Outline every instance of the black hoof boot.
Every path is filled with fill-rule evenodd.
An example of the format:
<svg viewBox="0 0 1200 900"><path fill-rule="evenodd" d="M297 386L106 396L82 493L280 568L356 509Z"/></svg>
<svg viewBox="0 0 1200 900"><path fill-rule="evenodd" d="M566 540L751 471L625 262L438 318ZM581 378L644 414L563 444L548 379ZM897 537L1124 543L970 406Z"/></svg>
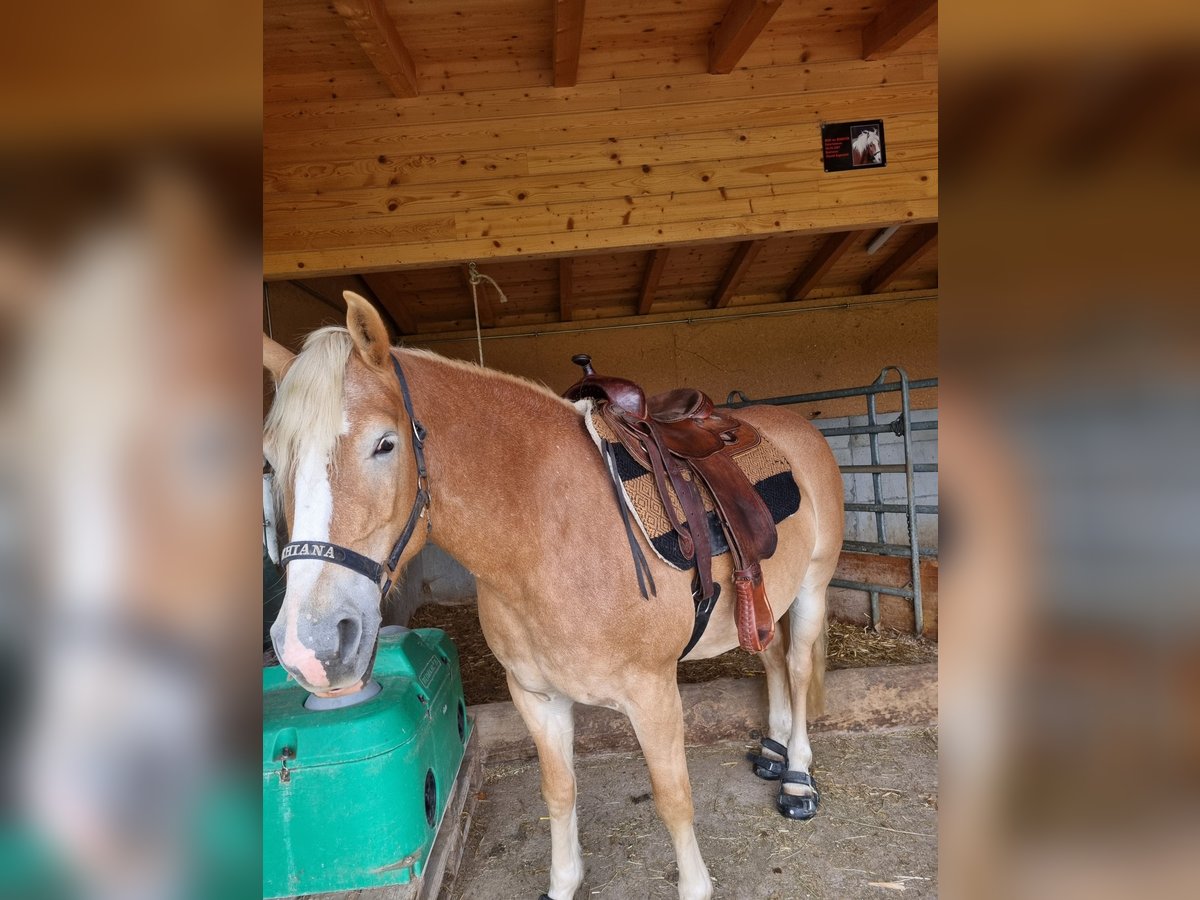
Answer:
<svg viewBox="0 0 1200 900"><path fill-rule="evenodd" d="M762 738L761 743L762 749L769 750L783 759L772 759L760 754L750 753L746 754L747 759L752 763L754 774L758 777L765 780L778 780L787 770L788 757L787 748L781 744L768 738Z"/></svg>
<svg viewBox="0 0 1200 900"><path fill-rule="evenodd" d="M819 806L820 796L813 778L807 773L800 771L788 771L781 777L781 791L777 802L777 806L781 814L790 819L803 821L813 818L816 814ZM793 795L784 791L782 785L799 784L812 788L812 794Z"/></svg>

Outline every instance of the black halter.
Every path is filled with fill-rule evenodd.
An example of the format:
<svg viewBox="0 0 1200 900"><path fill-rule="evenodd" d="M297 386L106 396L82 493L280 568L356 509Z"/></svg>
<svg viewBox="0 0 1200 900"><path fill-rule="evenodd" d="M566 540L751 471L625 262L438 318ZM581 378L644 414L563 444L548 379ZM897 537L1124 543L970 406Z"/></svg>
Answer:
<svg viewBox="0 0 1200 900"><path fill-rule="evenodd" d="M428 512L430 505L427 470L424 453L425 429L415 416L408 385L397 357L392 355L393 366L400 386L405 410L411 422L411 439L418 476L417 491L408 519L385 564L381 564L350 549L326 542L314 541L293 541L284 546L281 553L281 564L286 567L289 562L299 559L311 559L343 566L366 577L378 586L383 581L381 591L385 597L392 585L392 579L383 580L385 575L394 572L400 557L412 537L418 521L423 515L426 519L427 533L432 528Z"/></svg>

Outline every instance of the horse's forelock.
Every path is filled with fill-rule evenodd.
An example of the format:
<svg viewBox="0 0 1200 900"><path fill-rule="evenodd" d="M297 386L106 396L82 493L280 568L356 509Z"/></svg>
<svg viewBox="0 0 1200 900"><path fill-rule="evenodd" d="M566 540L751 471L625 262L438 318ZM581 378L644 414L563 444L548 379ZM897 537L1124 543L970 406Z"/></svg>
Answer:
<svg viewBox="0 0 1200 900"><path fill-rule="evenodd" d="M277 505L281 505L283 493L294 485L297 467L303 453L316 452L332 462L343 425L343 390L345 370L353 344L347 330L341 327L326 327L309 334L301 353L297 356L278 386L273 404L264 425L264 442L269 450L276 476L274 480Z"/></svg>

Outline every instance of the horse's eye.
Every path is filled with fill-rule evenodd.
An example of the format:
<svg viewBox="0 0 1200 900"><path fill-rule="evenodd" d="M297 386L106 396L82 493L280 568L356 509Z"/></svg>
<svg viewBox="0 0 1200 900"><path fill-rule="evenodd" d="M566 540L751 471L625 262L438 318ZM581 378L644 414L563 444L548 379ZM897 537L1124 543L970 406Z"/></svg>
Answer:
<svg viewBox="0 0 1200 900"><path fill-rule="evenodd" d="M380 440L375 449L374 456L380 456L387 455L393 451L395 446L395 440L393 436L385 436Z"/></svg>

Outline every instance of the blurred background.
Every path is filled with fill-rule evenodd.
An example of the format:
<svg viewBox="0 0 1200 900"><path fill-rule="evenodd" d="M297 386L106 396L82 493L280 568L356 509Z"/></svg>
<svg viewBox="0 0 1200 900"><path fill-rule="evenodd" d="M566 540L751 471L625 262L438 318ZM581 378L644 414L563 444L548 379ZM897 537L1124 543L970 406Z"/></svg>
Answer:
<svg viewBox="0 0 1200 900"><path fill-rule="evenodd" d="M1200 323L1192 244L1200 185L1200 9L1195 3L940 4L942 211L941 273L943 592L940 686L942 722L941 858L944 896L1056 897L1197 896L1200 885L1200 615Z"/></svg>
<svg viewBox="0 0 1200 900"><path fill-rule="evenodd" d="M0 12L0 684L0 895L117 897L256 896L259 891L257 552L261 410L259 377L261 9L228 1L68 3ZM1200 6L1194 3L958 2L940 5L943 187L940 245L943 604L941 619L942 895L952 897L1200 896L1200 315L1194 269L1200 178Z"/></svg>
<svg viewBox="0 0 1200 900"><path fill-rule="evenodd" d="M259 374L261 13L256 5L223 1L8 4L0 14L0 543L0 677L6 699L0 714L0 896L253 897L260 892L259 784L249 764L257 756L259 647L255 545L258 539L260 434Z"/></svg>

